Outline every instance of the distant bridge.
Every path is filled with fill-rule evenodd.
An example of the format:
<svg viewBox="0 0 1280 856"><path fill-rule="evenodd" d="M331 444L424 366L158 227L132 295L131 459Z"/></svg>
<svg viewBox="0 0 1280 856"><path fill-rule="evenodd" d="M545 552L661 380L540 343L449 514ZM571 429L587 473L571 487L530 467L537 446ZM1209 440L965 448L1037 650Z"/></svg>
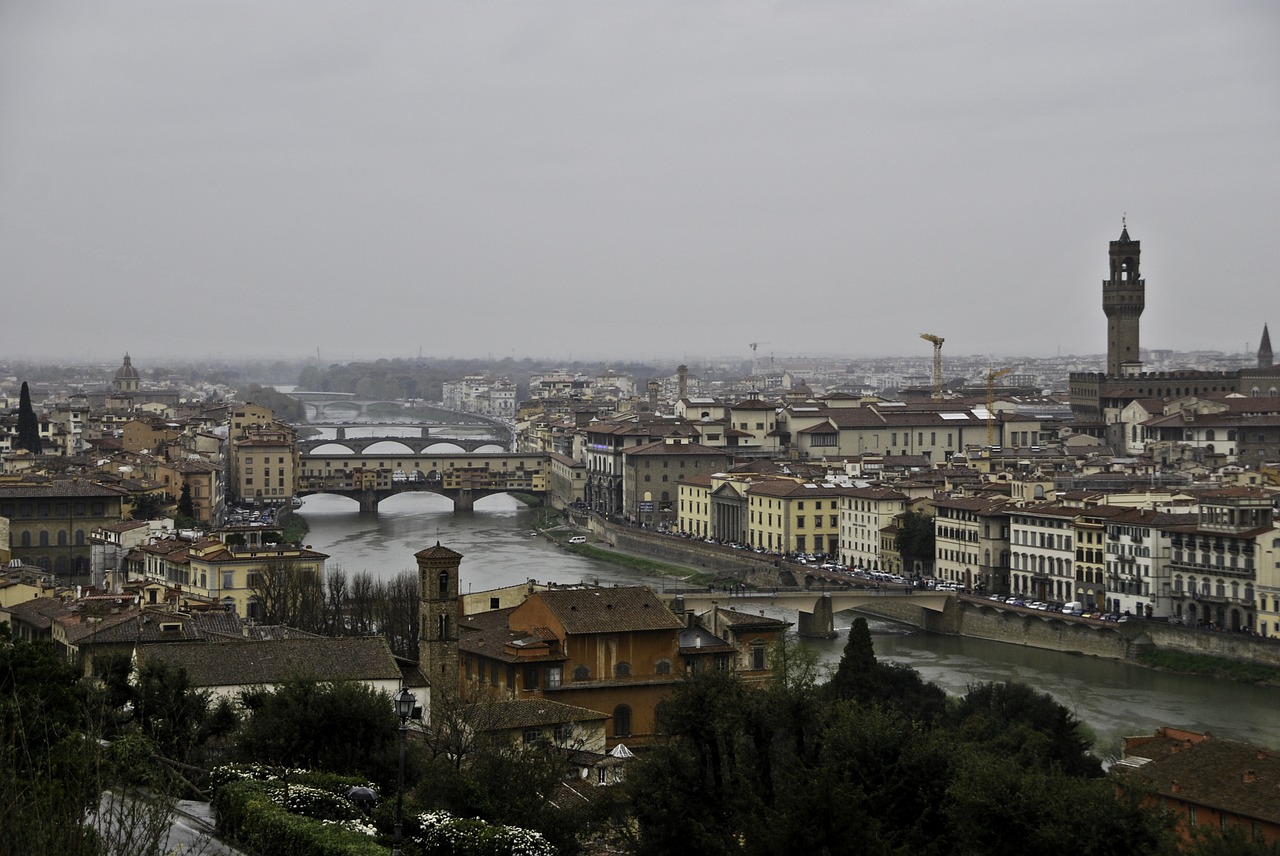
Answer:
<svg viewBox="0 0 1280 856"><path fill-rule="evenodd" d="M429 435L424 427L424 437L358 437L346 438L344 429L339 429L339 439L313 439L299 442L298 447L304 459L310 456L320 457L347 456L385 459L389 457L430 456L483 452L503 453L507 451L501 442L492 438L457 438Z"/></svg>
<svg viewBox="0 0 1280 856"><path fill-rule="evenodd" d="M380 415L403 414L406 408L403 401L358 398L352 393L316 391L295 391L287 394L302 402L308 421L315 421L333 418L348 418L372 415Z"/></svg>
<svg viewBox="0 0 1280 856"><path fill-rule="evenodd" d="M954 593L894 585L883 588L843 588L824 591L793 589L722 591L688 590L675 593L672 609L679 615L689 610L702 611L717 605L732 609L746 609L765 605L797 610L799 617L797 631L802 637L835 638L834 612L897 601L941 613L957 599ZM670 598L672 593L666 591L665 596Z"/></svg>
<svg viewBox="0 0 1280 856"><path fill-rule="evenodd" d="M476 500L493 494L517 492L545 496L549 460L547 456L496 452L470 454L456 449L435 453L428 450L437 443L433 438L395 440L408 449L377 451L409 452L405 454L374 454L373 446L391 441L374 438L366 446L355 440L342 441L343 448L358 446L365 453L325 451L334 441L327 441L304 449L300 461L297 496L325 493L347 496L358 501L362 512L376 513L378 504L387 497L406 492L431 492L453 499L455 511L471 511ZM412 441L423 445L419 452L413 453ZM462 441L445 441L457 445Z"/></svg>

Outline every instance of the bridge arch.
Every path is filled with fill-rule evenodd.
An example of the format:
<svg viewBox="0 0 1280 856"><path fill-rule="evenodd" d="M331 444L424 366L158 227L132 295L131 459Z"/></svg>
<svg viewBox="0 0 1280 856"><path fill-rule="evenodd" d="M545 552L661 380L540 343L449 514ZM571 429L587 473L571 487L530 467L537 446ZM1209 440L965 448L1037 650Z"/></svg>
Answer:
<svg viewBox="0 0 1280 856"><path fill-rule="evenodd" d="M314 448L310 450L310 454L317 455L351 455L353 456L357 454L355 450L344 444L336 442L331 442Z"/></svg>
<svg viewBox="0 0 1280 856"><path fill-rule="evenodd" d="M365 447L363 455L410 456L415 454L413 449L402 441L391 439L382 439Z"/></svg>
<svg viewBox="0 0 1280 856"><path fill-rule="evenodd" d="M438 442L423 449L421 453L423 456L464 454L467 451L463 447L455 443L447 442Z"/></svg>

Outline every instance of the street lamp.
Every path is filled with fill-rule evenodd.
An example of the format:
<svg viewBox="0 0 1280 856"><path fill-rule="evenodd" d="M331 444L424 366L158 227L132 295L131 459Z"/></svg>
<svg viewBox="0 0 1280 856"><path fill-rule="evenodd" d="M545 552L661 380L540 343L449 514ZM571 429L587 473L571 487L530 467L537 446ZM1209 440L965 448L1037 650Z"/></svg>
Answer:
<svg viewBox="0 0 1280 856"><path fill-rule="evenodd" d="M413 715L416 705L416 698L408 689L402 689L394 699L395 711L400 720L399 739L399 765L396 810L393 845L391 852L392 856L401 856L402 827L403 821L402 815L406 738L408 728L407 721Z"/></svg>

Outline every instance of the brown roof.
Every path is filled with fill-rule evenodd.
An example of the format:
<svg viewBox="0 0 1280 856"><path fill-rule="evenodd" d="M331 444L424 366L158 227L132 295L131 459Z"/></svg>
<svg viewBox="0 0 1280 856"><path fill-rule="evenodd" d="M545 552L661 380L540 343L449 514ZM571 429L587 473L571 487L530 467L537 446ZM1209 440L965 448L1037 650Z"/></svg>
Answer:
<svg viewBox="0 0 1280 856"><path fill-rule="evenodd" d="M443 547L438 541L435 545L415 553L415 559L461 559L462 555L454 551Z"/></svg>
<svg viewBox="0 0 1280 856"><path fill-rule="evenodd" d="M319 638L211 643L146 644L138 647L139 666L147 662L162 662L184 669L192 686L198 688L279 683L293 677L306 676L322 681L366 680L399 680L401 673L384 637L359 637L355 638Z"/></svg>
<svg viewBox="0 0 1280 856"><path fill-rule="evenodd" d="M538 592L530 597L542 600L570 634L580 634L680 629L684 626L683 621L669 610L649 588L637 587L589 588Z"/></svg>
<svg viewBox="0 0 1280 856"><path fill-rule="evenodd" d="M1128 740L1125 759L1113 768L1130 783L1171 799L1209 807L1250 818L1280 823L1280 754L1246 744L1207 736L1202 739L1178 739L1158 733L1158 737L1143 741Z"/></svg>
<svg viewBox="0 0 1280 856"><path fill-rule="evenodd" d="M607 720L611 716L598 711L541 698L503 700L486 706L479 720L485 723L486 730L502 730L554 725L563 723Z"/></svg>

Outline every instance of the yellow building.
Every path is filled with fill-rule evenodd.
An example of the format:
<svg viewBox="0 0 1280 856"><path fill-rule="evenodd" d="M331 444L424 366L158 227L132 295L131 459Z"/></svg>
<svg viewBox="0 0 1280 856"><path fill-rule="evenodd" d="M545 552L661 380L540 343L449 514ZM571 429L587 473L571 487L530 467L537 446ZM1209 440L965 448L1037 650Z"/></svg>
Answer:
<svg viewBox="0 0 1280 856"><path fill-rule="evenodd" d="M833 485L820 485L786 480L772 479L752 483L747 490L749 535L751 546L784 553L820 553L835 555L839 553L840 500L847 489Z"/></svg>
<svg viewBox="0 0 1280 856"><path fill-rule="evenodd" d="M265 574L293 574L310 575L319 580L323 580L328 555L299 546L264 543L238 543L235 531L219 533L224 540L210 539L191 545L186 554L191 588L243 617L259 620L263 618L258 591Z"/></svg>
<svg viewBox="0 0 1280 856"><path fill-rule="evenodd" d="M713 477L706 475L685 477L678 483L677 531L705 539L711 535L710 517L711 494Z"/></svg>

